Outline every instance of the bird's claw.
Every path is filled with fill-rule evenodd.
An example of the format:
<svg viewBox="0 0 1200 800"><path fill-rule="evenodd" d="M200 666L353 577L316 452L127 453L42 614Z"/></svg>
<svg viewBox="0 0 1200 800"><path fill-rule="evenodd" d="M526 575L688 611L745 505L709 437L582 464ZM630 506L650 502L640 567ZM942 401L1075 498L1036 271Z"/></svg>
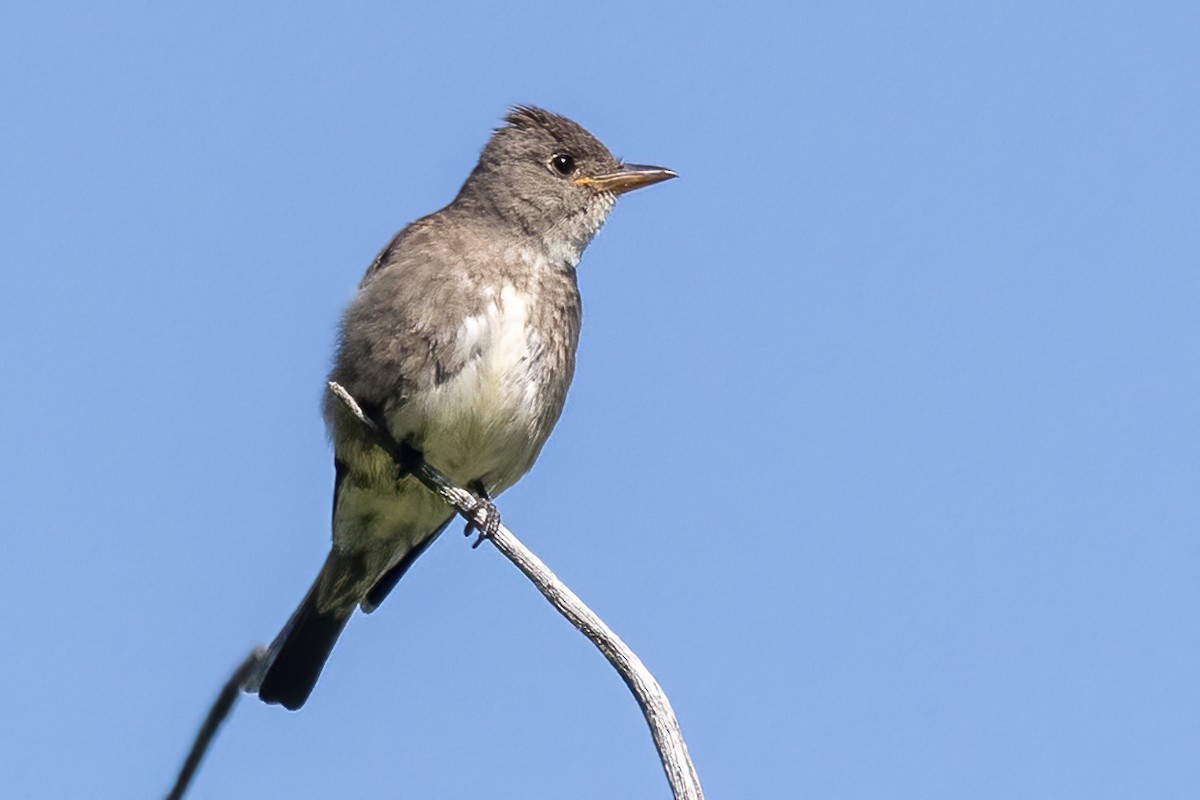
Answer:
<svg viewBox="0 0 1200 800"><path fill-rule="evenodd" d="M500 516L497 508L485 491L477 491L476 503L471 511L473 517L465 524L464 535L469 536L474 532L478 532L478 537L472 545L472 549L478 548L484 540L493 538L500 528ZM484 515L482 528L478 523L478 519L481 511Z"/></svg>

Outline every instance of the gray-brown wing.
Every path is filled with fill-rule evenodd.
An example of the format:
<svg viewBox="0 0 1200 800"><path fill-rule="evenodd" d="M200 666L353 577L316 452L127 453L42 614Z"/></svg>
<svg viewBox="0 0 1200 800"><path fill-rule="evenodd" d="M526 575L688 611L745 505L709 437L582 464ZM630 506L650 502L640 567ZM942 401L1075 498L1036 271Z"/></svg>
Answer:
<svg viewBox="0 0 1200 800"><path fill-rule="evenodd" d="M452 378L475 355L456 349L456 337L464 320L482 309L483 299L471 280L469 244L447 227L441 212L409 225L384 249L368 270L342 321L336 359L330 378L344 386L368 413L378 418L413 395ZM334 405L327 403L327 418L332 424L337 416L328 413Z"/></svg>

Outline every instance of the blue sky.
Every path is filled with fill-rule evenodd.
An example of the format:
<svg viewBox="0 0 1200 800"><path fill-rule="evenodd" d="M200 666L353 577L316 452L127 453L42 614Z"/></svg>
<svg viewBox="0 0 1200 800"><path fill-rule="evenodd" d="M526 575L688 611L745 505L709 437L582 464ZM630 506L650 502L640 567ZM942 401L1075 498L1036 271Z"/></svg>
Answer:
<svg viewBox="0 0 1200 800"><path fill-rule="evenodd" d="M0 14L0 365L0 488L6 535L0 567L0 797L156 797L165 791L214 692L249 647L272 637L316 574L327 547L332 463L317 411L339 314L366 266L396 229L451 200L507 105L532 102L577 118L625 159L674 167L682 179L624 198L580 265L585 317L578 371L565 414L534 472L501 499L506 522L640 654L670 694L709 797L934 798L1187 797L1200 787L1200 542L1200 323L1200 11L1194 3L937 3L485 5L8 4ZM431 549L377 614L352 621L309 705L294 715L246 697L215 744L191 797L668 797L666 785L635 703L601 657L496 553L448 536Z"/></svg>

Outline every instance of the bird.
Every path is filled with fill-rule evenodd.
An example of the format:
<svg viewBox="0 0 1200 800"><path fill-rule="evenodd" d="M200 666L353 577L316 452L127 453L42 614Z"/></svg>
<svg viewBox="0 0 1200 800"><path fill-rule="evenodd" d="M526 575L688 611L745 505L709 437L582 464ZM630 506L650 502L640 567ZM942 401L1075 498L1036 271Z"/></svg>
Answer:
<svg viewBox="0 0 1200 800"><path fill-rule="evenodd" d="M343 315L330 380L339 383L357 402L364 413L407 451L473 492L488 506L487 521L499 521L491 501L530 470L561 414L573 375L582 314L576 271L583 252L604 223L620 194L678 177L671 169L621 162L582 125L535 106L515 106L494 131L452 203L402 229L374 259ZM244 688L268 703L299 710L308 699L342 631L356 609L374 612L408 569L450 523L454 511L376 444L341 402L327 393L323 413L334 451L332 547L312 587L262 657Z"/></svg>

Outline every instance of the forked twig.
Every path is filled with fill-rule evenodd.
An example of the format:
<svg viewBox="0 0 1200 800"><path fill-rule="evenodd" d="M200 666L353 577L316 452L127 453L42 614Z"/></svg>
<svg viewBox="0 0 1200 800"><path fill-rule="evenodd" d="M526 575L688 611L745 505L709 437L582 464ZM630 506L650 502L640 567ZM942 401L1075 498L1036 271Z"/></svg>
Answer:
<svg viewBox="0 0 1200 800"><path fill-rule="evenodd" d="M499 524L486 538L523 573L563 616L595 645L615 669L632 692L649 726L675 800L703 800L703 793L676 718L665 693L638 657L618 636L503 525ZM435 468L421 460L414 461L411 454L387 432L367 417L352 396L336 382L329 382L329 388L364 427L372 439L403 468L440 496L479 531L488 530L488 504L472 493L454 484ZM181 800L217 730L229 713L247 679L257 668L264 651L258 647L235 671L212 706L167 800Z"/></svg>

